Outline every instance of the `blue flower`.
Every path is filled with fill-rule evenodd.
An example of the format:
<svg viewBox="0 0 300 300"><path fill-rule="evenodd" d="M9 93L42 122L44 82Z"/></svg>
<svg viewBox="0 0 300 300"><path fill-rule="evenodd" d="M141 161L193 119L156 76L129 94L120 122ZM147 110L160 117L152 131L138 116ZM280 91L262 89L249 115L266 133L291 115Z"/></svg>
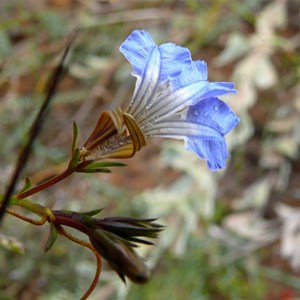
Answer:
<svg viewBox="0 0 300 300"><path fill-rule="evenodd" d="M120 47L120 50L132 65L132 75L136 77L136 84L133 96L126 113L134 119L146 139L150 137L164 137L184 140L186 148L194 152L207 161L210 170L214 171L220 168L224 168L228 152L224 137L229 132L239 123L239 118L231 110L229 106L216 97L230 93L236 93L232 83L226 82L209 82L207 78L207 67L205 61L193 61L188 49L172 43L167 43L157 46L149 33L141 30L134 30Z"/></svg>

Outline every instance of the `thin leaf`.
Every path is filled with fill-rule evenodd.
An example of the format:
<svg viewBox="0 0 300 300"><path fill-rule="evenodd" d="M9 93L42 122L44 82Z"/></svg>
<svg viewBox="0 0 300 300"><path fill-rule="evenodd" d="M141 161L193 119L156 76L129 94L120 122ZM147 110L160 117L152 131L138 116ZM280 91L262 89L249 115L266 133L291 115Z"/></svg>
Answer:
<svg viewBox="0 0 300 300"><path fill-rule="evenodd" d="M76 172L83 173L111 173L111 170L110 169L98 168L96 169L83 169L79 171Z"/></svg>
<svg viewBox="0 0 300 300"><path fill-rule="evenodd" d="M105 209L103 208L99 209L95 209L90 211L78 213L81 215L87 216L91 216L91 217L96 215L98 214L103 210Z"/></svg>
<svg viewBox="0 0 300 300"><path fill-rule="evenodd" d="M73 124L73 134L72 149L72 153L74 156L77 147L78 137L78 127L75 121Z"/></svg>
<svg viewBox="0 0 300 300"><path fill-rule="evenodd" d="M32 185L32 184L29 178L27 177L26 177L24 185L21 191L22 192L23 192L29 189Z"/></svg>
<svg viewBox="0 0 300 300"><path fill-rule="evenodd" d="M75 39L77 32L75 32L69 39L66 47L64 51L61 59L58 65L54 70L47 85L46 90L46 96L40 109L31 127L28 140L24 147L19 154L15 168L11 178L3 196L2 206L0 208L0 223L3 216L6 208L14 191L15 187L24 168L27 163L31 150L33 143L38 135L42 127L45 115L50 103L54 96L59 82L63 74L65 69L66 59L73 41Z"/></svg>
<svg viewBox="0 0 300 300"><path fill-rule="evenodd" d="M92 162L90 163L86 162L82 162L77 169L77 172L84 173L98 173L100 172L105 173L109 173L112 171L110 170L105 168L110 167L121 167L126 166L126 164L118 162ZM86 165L84 164L87 163Z"/></svg>
<svg viewBox="0 0 300 300"><path fill-rule="evenodd" d="M16 195L14 195L10 197L8 201L8 205L17 205L18 201L18 197L17 199ZM2 205L3 200L2 195L0 195L0 208L3 204Z"/></svg>
<svg viewBox="0 0 300 300"><path fill-rule="evenodd" d="M49 236L47 242L45 246L45 252L47 252L54 244L57 238L57 232L56 228L53 223L50 223L50 231Z"/></svg>
<svg viewBox="0 0 300 300"><path fill-rule="evenodd" d="M79 163L80 159L80 150L77 148L74 152L73 156L70 162L69 163L69 169L71 170L75 170L77 167Z"/></svg>
<svg viewBox="0 0 300 300"><path fill-rule="evenodd" d="M120 167L127 166L126 164L118 162L94 162L92 163L85 167L85 168L90 169L94 169L110 167Z"/></svg>

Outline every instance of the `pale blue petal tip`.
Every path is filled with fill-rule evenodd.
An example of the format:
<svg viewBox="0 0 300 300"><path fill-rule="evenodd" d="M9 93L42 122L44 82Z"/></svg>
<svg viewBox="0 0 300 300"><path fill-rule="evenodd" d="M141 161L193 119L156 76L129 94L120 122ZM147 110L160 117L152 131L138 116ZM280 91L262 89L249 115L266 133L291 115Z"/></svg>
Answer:
<svg viewBox="0 0 300 300"><path fill-rule="evenodd" d="M133 74L138 76L142 76L148 61L149 56L155 47L157 47L151 36L148 32L141 30L134 30L121 45L119 49L131 64L133 70Z"/></svg>
<svg viewBox="0 0 300 300"><path fill-rule="evenodd" d="M211 171L215 171L219 169L225 168L226 164L226 160L228 155L228 150L224 138L217 140L203 140L194 138L192 139L188 139L186 143L186 148L194 152L201 158L207 161L208 166Z"/></svg>
<svg viewBox="0 0 300 300"><path fill-rule="evenodd" d="M188 85L195 82L207 82L207 70L206 63L202 61L192 61L190 65L182 71L180 75L176 79L172 81L172 85L175 90Z"/></svg>
<svg viewBox="0 0 300 300"><path fill-rule="evenodd" d="M161 78L159 80L164 81L167 79L172 79L178 77L181 73L181 72L190 66L192 62L191 55L190 51L186 48L177 45L173 43L166 43L159 46L159 49L161 53L162 61Z"/></svg>
<svg viewBox="0 0 300 300"><path fill-rule="evenodd" d="M217 98L208 98L200 102L196 105L190 107L187 113L186 120L195 123L207 126L218 132L223 136L233 129L239 122L240 120L225 102ZM186 145L189 150L191 150L207 161L210 170L215 171L218 169L225 167L228 151L224 138L217 140L213 139L209 140L209 139L192 138L187 140Z"/></svg>
<svg viewBox="0 0 300 300"><path fill-rule="evenodd" d="M163 82L168 79L172 79L178 77L184 69L188 68L188 67L192 62L191 55L190 51L186 48L177 45L173 43L167 43L163 44L158 47L153 40L151 36L148 32L141 30L136 30L132 32L122 44L119 49L127 59L131 63L133 71L133 75L138 76L143 76L150 55L154 48L158 48L161 54L161 71L159 80Z"/></svg>
<svg viewBox="0 0 300 300"><path fill-rule="evenodd" d="M193 106L189 107L186 118L189 121L201 124L206 125L213 128L224 136L226 134L231 130L238 124L240 120L227 104L221 100L215 97L211 98L208 98L201 101L197 104Z"/></svg>

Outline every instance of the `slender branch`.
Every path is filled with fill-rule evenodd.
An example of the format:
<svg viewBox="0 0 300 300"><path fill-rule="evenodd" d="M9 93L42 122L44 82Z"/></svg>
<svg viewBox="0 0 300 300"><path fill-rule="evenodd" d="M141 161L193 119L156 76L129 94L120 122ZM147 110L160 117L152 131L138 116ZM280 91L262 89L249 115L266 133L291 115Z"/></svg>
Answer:
<svg viewBox="0 0 300 300"><path fill-rule="evenodd" d="M74 242L82 246L89 248L94 254L96 258L97 267L96 268L96 272L94 276L94 278L90 286L83 296L79 300L84 300L88 299L88 298L94 290L95 289L100 277L102 264L101 257L100 255L93 246L89 243L77 238L64 230L64 228L60 225L56 225L56 229L57 227L59 233Z"/></svg>
<svg viewBox="0 0 300 300"><path fill-rule="evenodd" d="M48 208L44 208L43 213L39 210L41 206L39 204L37 209L31 209L36 204L26 200L19 200L18 204L22 203L21 207L27 208L31 211L39 215L42 213L40 220L35 220L20 214L15 211L10 209L6 209L6 212L11 215L30 223L36 225L43 225L46 221L51 222L57 227L58 233L64 236L70 240L74 242L91 250L94 254L96 258L96 271L92 282L89 287L85 293L81 298L81 300L85 300L89 297L96 287L100 277L101 273L101 269L102 265L101 256L91 244L80 239L76 237L64 230L64 229L57 220L55 214Z"/></svg>
<svg viewBox="0 0 300 300"><path fill-rule="evenodd" d="M76 37L76 33L70 37L59 64L54 71L51 77L47 86L47 94L45 99L34 121L30 130L29 138L23 149L21 151L18 157L16 166L10 181L2 199L2 205L0 208L0 223L3 218L4 213L9 202L9 200L14 191L15 187L24 168L27 163L31 150L33 143L38 135L41 129L45 114L50 103L54 96L60 79L63 73L64 69L64 64L68 53L72 43Z"/></svg>
<svg viewBox="0 0 300 300"><path fill-rule="evenodd" d="M23 199L41 191L55 184L71 175L74 171L70 170L71 169L67 169L60 174L54 177L53 177L46 181L40 184L17 195L17 199Z"/></svg>
<svg viewBox="0 0 300 300"><path fill-rule="evenodd" d="M12 205L20 206L21 207L28 211L29 211L41 217L45 215L47 215L49 209L44 206L37 203L33 202L28 199L20 199L22 200L18 200L14 203Z"/></svg>
<svg viewBox="0 0 300 300"><path fill-rule="evenodd" d="M94 278L89 288L82 297L81 300L83 300L87 299L94 290L95 289L97 284L98 284L101 272L102 263L100 254L96 251L94 247L92 247L92 246L88 248L93 252L96 258L96 272L94 276Z"/></svg>
<svg viewBox="0 0 300 300"><path fill-rule="evenodd" d="M40 226L44 224L48 220L48 216L47 215L43 215L40 220L36 220L25 216L20 214L13 210L7 208L6 211L9 214L25 221L34 225L36 225Z"/></svg>
<svg viewBox="0 0 300 300"><path fill-rule="evenodd" d="M19 213L14 210L7 208L6 207L6 212L11 215L30 223L34 225L38 225L39 226L45 224L46 221L50 222L51 221L55 221L55 217L51 210L51 209L48 208L36 203L32 202L31 201L26 199L21 199L23 200L19 200L16 204L13 205L19 206L41 217L40 220L33 219L23 215Z"/></svg>

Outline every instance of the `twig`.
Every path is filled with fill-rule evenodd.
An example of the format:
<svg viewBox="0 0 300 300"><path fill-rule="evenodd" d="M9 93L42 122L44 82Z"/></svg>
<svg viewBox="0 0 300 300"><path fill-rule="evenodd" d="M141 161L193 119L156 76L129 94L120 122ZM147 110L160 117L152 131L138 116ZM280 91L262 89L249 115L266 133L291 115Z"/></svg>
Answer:
<svg viewBox="0 0 300 300"><path fill-rule="evenodd" d="M28 160L31 150L33 143L38 135L41 129L46 112L49 105L54 96L60 79L63 73L64 69L64 65L67 55L74 40L78 32L74 32L70 37L59 64L55 69L48 83L46 90L47 91L45 99L33 123L29 133L29 138L23 149L21 151L18 157L17 163L9 184L4 194L2 201L2 205L0 208L0 225L10 198L14 191L15 187L22 172Z"/></svg>
<svg viewBox="0 0 300 300"><path fill-rule="evenodd" d="M69 233L65 231L61 225L56 225L56 229L57 228L59 233L74 242L82 246L89 248L94 254L96 258L96 265L97 263L96 272L94 278L88 289L85 293L80 299L81 300L86 300L94 290L98 282L100 277L102 264L100 255L93 246L89 243L77 238Z"/></svg>
<svg viewBox="0 0 300 300"><path fill-rule="evenodd" d="M41 219L39 220L32 219L20 214L15 211L10 209L6 209L7 213L22 220L38 226L45 224L46 221L50 222L54 224L59 234L64 236L75 243L85 247L91 250L95 256L96 260L96 271L92 282L87 290L84 294L79 300L86 300L91 294L94 290L99 280L101 272L102 263L100 254L96 250L91 244L80 239L76 237L64 230L60 223L58 223L56 217L53 212L49 208L45 208L44 213L41 215ZM42 213L37 211L35 212L39 215Z"/></svg>
<svg viewBox="0 0 300 300"><path fill-rule="evenodd" d="M40 220L36 220L25 216L20 214L13 210L7 208L6 211L9 214L13 216L23 220L34 225L40 226L44 224L48 220L48 216L46 214L42 216Z"/></svg>
<svg viewBox="0 0 300 300"><path fill-rule="evenodd" d="M36 186L18 194L17 197L19 199L23 199L41 191L42 190L47 188L55 184L64 179L73 173L73 171L69 169L67 169L60 174L54 177L53 177L46 181Z"/></svg>

